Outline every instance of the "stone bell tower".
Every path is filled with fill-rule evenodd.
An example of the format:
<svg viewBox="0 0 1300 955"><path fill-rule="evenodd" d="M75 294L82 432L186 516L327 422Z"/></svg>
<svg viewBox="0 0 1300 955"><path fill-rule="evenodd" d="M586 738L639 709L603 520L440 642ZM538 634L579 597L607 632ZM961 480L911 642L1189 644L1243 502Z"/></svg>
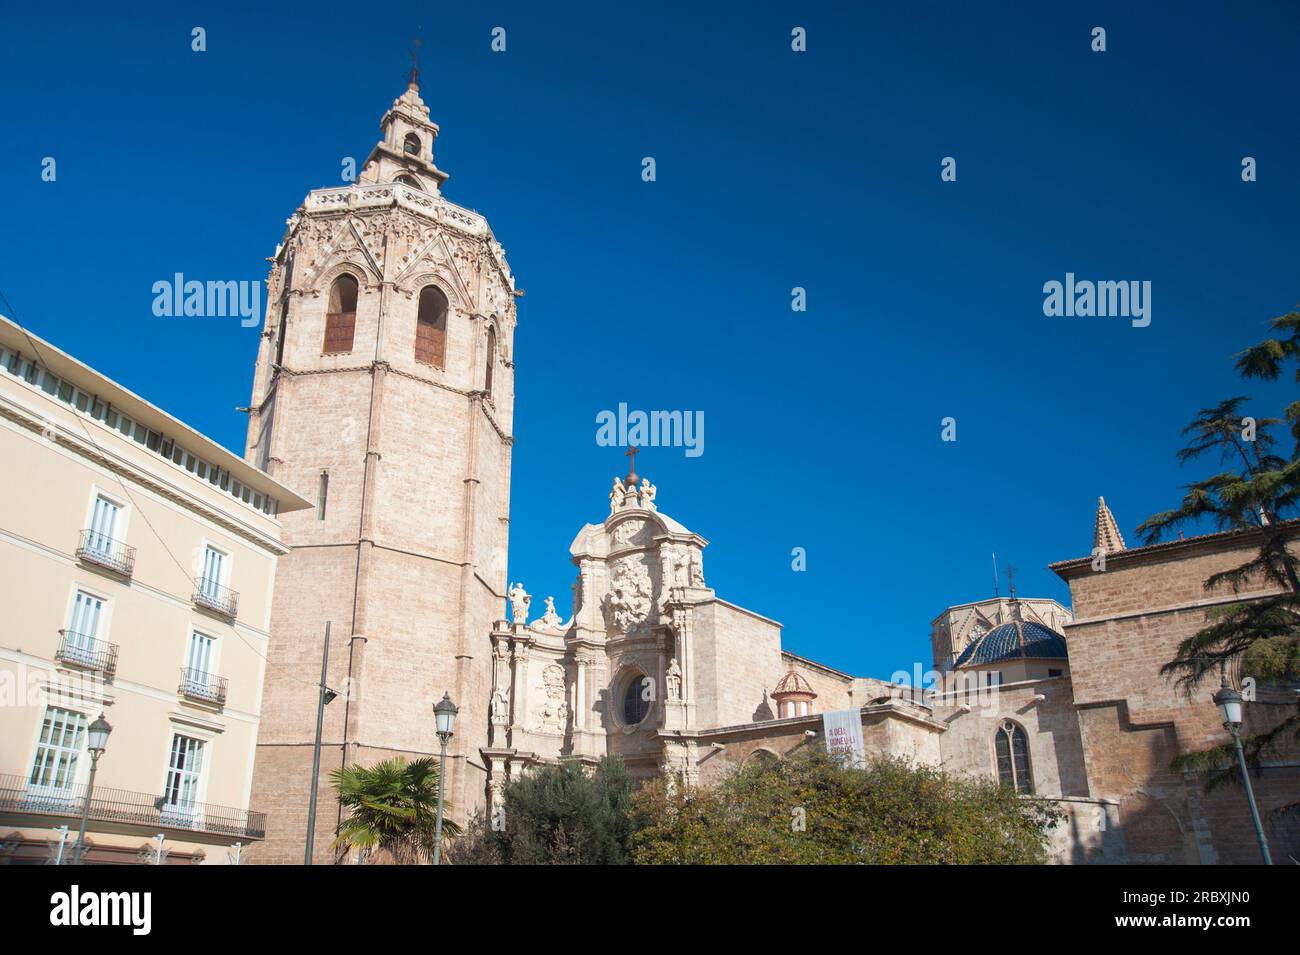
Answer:
<svg viewBox="0 0 1300 955"><path fill-rule="evenodd" d="M478 753L486 745L492 680L491 633L504 602L512 438L515 283L486 219L447 200L440 193L448 176L433 163L439 127L431 121L413 69L409 86L381 119L382 134L354 184L311 191L289 221L268 279L268 307L254 378L246 457L318 504L282 518L290 553L279 561L266 653L265 689L250 804L267 814L267 841L252 850L257 862L301 862L305 843L322 642L327 621L332 624L327 685L339 694L325 709L314 859L333 862L331 844L340 813L327 773L343 765L438 754L432 705L448 690L460 710L449 754L447 789L452 818L462 819L484 801L486 782Z"/></svg>

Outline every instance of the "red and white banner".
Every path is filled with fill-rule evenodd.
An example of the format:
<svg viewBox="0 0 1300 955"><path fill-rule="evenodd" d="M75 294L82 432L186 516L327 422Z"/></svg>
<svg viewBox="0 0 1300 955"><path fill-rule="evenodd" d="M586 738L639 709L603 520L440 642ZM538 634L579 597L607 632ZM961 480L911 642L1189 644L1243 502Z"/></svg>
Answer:
<svg viewBox="0 0 1300 955"><path fill-rule="evenodd" d="M850 764L858 768L865 768L866 763L864 739L862 734L861 713L858 708L823 713L823 725L826 745L828 753L833 756L845 756Z"/></svg>

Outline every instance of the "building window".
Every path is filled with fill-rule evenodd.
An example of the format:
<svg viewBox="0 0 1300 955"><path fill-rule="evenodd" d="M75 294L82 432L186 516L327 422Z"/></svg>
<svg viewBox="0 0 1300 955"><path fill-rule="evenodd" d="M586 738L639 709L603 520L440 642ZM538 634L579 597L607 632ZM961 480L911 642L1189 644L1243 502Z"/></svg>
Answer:
<svg viewBox="0 0 1300 955"><path fill-rule="evenodd" d="M1051 678L1058 677L1062 676L1063 671L1059 668L1048 668L1047 673L1048 677Z"/></svg>
<svg viewBox="0 0 1300 955"><path fill-rule="evenodd" d="M97 495L92 510L87 547L96 553L106 556L113 556L116 549L118 521L121 509L117 503L101 495Z"/></svg>
<svg viewBox="0 0 1300 955"><path fill-rule="evenodd" d="M488 329L485 380L484 389L488 397L492 397L494 370L496 355L496 339L495 328L490 325Z"/></svg>
<svg viewBox="0 0 1300 955"><path fill-rule="evenodd" d="M397 182L420 191L424 191L423 187L419 181L412 176L405 174L397 176Z"/></svg>
<svg viewBox="0 0 1300 955"><path fill-rule="evenodd" d="M650 709L649 687L643 674L637 673L628 680L623 693L622 708L623 722L629 726L635 726L644 720Z"/></svg>
<svg viewBox="0 0 1300 955"><path fill-rule="evenodd" d="M63 659L74 663L93 664L96 658L96 641L99 635L99 628L104 605L104 600L79 589L75 596L71 620L65 634L65 644L63 650Z"/></svg>
<svg viewBox="0 0 1300 955"><path fill-rule="evenodd" d="M46 707L37 748L28 782L31 788L48 791L67 791L74 785L76 775L77 762L83 746L86 727L86 720L84 714L56 707Z"/></svg>
<svg viewBox="0 0 1300 955"><path fill-rule="evenodd" d="M187 662L188 678L195 682L206 685L208 676L212 673L214 638L194 630L191 636L190 647Z"/></svg>
<svg viewBox="0 0 1300 955"><path fill-rule="evenodd" d="M415 357L417 361L440 368L444 368L448 300L438 287L430 285L421 290L419 298L415 344Z"/></svg>
<svg viewBox="0 0 1300 955"><path fill-rule="evenodd" d="M226 569L226 554L209 545L204 548L201 577L199 583L200 592L205 596L215 600L220 599Z"/></svg>
<svg viewBox="0 0 1300 955"><path fill-rule="evenodd" d="M344 274L337 277L331 288L327 309L325 336L323 350L325 354L348 353L352 351L355 328L357 303L359 287L357 280L352 275Z"/></svg>
<svg viewBox="0 0 1300 955"><path fill-rule="evenodd" d="M316 513L316 520L321 521L325 520L327 502L329 479L329 475L327 470L322 470L319 475L318 498Z"/></svg>
<svg viewBox="0 0 1300 955"><path fill-rule="evenodd" d="M413 133L408 133L405 138L403 148L405 153L418 156L421 149L421 141L417 135Z"/></svg>
<svg viewBox="0 0 1300 955"><path fill-rule="evenodd" d="M203 741L175 733L172 744L164 796L164 809L189 815L197 801L204 745Z"/></svg>
<svg viewBox="0 0 1300 955"><path fill-rule="evenodd" d="M1012 787L1016 792L1030 794L1034 792L1029 756L1027 737L1025 730L1014 722L1004 721L997 730L995 737L995 748L999 781L1002 785Z"/></svg>

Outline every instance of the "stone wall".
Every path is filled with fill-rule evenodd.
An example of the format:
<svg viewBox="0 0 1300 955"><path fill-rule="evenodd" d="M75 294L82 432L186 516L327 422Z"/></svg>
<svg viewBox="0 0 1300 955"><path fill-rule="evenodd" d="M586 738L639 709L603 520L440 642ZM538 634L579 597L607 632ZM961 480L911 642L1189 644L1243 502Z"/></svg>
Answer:
<svg viewBox="0 0 1300 955"><path fill-rule="evenodd" d="M744 724L775 717L775 707L768 695L783 673L780 649L780 624L716 599L694 610L696 725L705 727Z"/></svg>
<svg viewBox="0 0 1300 955"><path fill-rule="evenodd" d="M1089 795L1082 744L1073 703L1071 683L1067 676L1051 679L991 688L978 694L940 699L935 708L935 718L947 724L947 730L940 738L944 769L955 774L986 778L998 778L994 750L994 736L1004 719L1012 721L1024 728L1029 744L1031 772L1036 795L1085 797ZM964 702L972 708L968 713L959 709Z"/></svg>
<svg viewBox="0 0 1300 955"><path fill-rule="evenodd" d="M1207 794L1202 776L1173 771L1170 763L1181 754L1199 751L1229 741L1211 698L1218 685L1210 679L1187 695L1159 669L1175 657L1179 643L1206 625L1206 610L1230 601L1234 594L1205 591L1204 580L1213 573L1240 565L1255 553L1250 535L1220 534L1108 554L1105 571L1093 571L1087 559L1058 563L1052 568L1071 585L1076 622L1066 630L1091 796L1117 800L1131 859L1136 862L1213 863L1250 863L1260 861L1242 787L1233 784ZM1271 813L1276 807L1300 799L1300 778L1293 741L1288 741L1254 784L1276 859L1300 854L1300 832ZM1247 733L1269 725L1286 711L1286 706L1246 703ZM1266 591L1247 587L1234 599L1252 599Z"/></svg>

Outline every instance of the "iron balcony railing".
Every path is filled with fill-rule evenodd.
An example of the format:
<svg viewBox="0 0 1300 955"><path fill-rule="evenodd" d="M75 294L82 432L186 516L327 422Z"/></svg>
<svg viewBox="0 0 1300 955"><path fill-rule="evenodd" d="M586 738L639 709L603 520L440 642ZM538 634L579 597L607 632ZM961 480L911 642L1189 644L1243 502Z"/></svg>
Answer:
<svg viewBox="0 0 1300 955"><path fill-rule="evenodd" d="M111 677L115 671L119 649L118 645L94 639L85 635L62 629L60 643L56 656L57 660L67 665L102 673L106 677Z"/></svg>
<svg viewBox="0 0 1300 955"><path fill-rule="evenodd" d="M209 579L201 578L196 583L195 591L192 598L195 605L231 619L237 617L239 594Z"/></svg>
<svg viewBox="0 0 1300 955"><path fill-rule="evenodd" d="M203 803L172 804L163 796L96 786L89 806L89 818L100 822L142 826L152 834L160 828L221 835L249 839L262 839L265 835L265 813ZM70 818L77 821L82 813L87 787L83 785L59 789L30 786L26 777L14 775L0 775L0 812L10 817L19 815Z"/></svg>
<svg viewBox="0 0 1300 955"><path fill-rule="evenodd" d="M223 706L226 701L228 682L227 678L215 676L199 670L182 667L178 693L190 699Z"/></svg>
<svg viewBox="0 0 1300 955"><path fill-rule="evenodd" d="M88 529L81 531L76 556L79 560L107 569L128 578L132 577L135 561L136 549L96 531Z"/></svg>

